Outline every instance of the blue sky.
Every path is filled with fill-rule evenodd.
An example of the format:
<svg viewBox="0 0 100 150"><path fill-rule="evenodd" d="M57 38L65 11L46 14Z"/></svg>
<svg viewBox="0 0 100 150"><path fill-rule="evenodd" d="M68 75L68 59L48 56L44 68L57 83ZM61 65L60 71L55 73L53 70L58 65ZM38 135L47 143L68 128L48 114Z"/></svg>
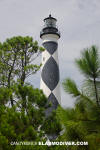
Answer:
<svg viewBox="0 0 100 150"><path fill-rule="evenodd" d="M38 40L41 46L42 42L39 36L43 23L43 19L49 15L50 12L52 15L58 19L58 23L59 29L61 32L61 38L59 41L59 61L60 71L61 83L66 77L70 77L72 78L80 85L83 78L83 77L80 73L76 67L74 63L74 59L80 56L80 51L83 49L95 44L100 48L100 0L45 0L41 0L43 1L37 0L0 0L0 41L4 41L6 38L19 35L24 36L28 35L33 37L36 40ZM61 85L61 88L62 106L66 106L67 107L72 106L74 101L69 95L65 94ZM39 88L40 80L40 73L39 71L36 75L32 76L29 80L34 86ZM39 57L37 61L41 61L41 57Z"/></svg>

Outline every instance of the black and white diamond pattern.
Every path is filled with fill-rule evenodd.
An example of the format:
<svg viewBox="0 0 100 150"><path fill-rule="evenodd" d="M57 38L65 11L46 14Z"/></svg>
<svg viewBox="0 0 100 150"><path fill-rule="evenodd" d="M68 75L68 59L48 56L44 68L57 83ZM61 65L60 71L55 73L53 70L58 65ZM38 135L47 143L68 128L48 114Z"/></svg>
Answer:
<svg viewBox="0 0 100 150"><path fill-rule="evenodd" d="M42 79L51 91L54 90L57 85L59 81L59 69L57 64L53 57L51 56L47 61L44 66L42 70L42 76L41 74L42 78Z"/></svg>
<svg viewBox="0 0 100 150"><path fill-rule="evenodd" d="M48 52L52 55L57 49L58 45L56 42L52 41L47 41L49 42L44 42L43 45Z"/></svg>
<svg viewBox="0 0 100 150"><path fill-rule="evenodd" d="M50 101L51 104L52 102L52 106L47 108L46 112L46 116L48 116L52 111L53 110L57 108L58 104L60 104L60 94L59 77L59 73L58 58L58 54L57 50L58 44L56 42L52 41L48 41L44 43L43 44L43 45L46 50L43 52L42 57L42 62L43 66L42 64L41 79L41 87L39 87L43 90L44 94L48 97L48 105Z"/></svg>

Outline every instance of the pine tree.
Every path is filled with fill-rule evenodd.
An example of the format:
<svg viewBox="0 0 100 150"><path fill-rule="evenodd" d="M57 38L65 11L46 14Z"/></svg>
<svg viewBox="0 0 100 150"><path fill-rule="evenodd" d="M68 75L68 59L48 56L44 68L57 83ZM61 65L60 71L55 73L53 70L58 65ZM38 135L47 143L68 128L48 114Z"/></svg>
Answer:
<svg viewBox="0 0 100 150"><path fill-rule="evenodd" d="M65 132L61 139L71 141L88 141L90 145L86 146L69 146L69 150L91 150L91 149L95 150L99 150L100 148L100 122L100 90L99 92L100 88L100 62L98 50L96 46L93 46L87 49L84 49L82 53L81 58L75 60L75 62L77 65L82 74L84 75L85 79L81 88L79 88L75 82L71 79L69 78L64 80L63 85L64 90L68 93L72 95L76 100L75 99L75 104L74 108L68 108L64 110L65 109L59 108L58 111L58 116L62 123L64 124L65 128Z"/></svg>

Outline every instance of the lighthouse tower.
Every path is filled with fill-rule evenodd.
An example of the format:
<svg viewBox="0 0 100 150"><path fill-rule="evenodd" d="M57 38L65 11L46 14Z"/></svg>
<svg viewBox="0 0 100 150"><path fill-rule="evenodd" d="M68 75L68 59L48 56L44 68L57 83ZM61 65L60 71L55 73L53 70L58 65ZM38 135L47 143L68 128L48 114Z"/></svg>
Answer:
<svg viewBox="0 0 100 150"><path fill-rule="evenodd" d="M41 88L46 96L47 96L48 100L48 105L50 102L51 106L47 108L46 112L46 116L49 116L53 110L57 108L58 104L62 103L61 102L60 95L59 75L59 71L58 54L58 40L60 37L60 33L56 25L57 20L50 15L48 15L50 16L44 19L44 24L43 28L40 33L40 38L41 38L43 42L43 46L45 49L45 50L42 54L42 62L41 77L40 90Z"/></svg>

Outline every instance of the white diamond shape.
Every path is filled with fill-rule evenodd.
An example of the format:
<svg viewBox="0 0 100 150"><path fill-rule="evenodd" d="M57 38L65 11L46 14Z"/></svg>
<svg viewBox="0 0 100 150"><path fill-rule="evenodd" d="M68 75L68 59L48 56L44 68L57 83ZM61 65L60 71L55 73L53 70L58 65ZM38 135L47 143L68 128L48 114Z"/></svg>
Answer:
<svg viewBox="0 0 100 150"><path fill-rule="evenodd" d="M61 102L60 89L60 83L58 83L56 87L52 92L55 96L58 101L58 102L61 106Z"/></svg>
<svg viewBox="0 0 100 150"><path fill-rule="evenodd" d="M47 97L50 95L51 91L46 85L42 79L41 77L40 88L41 89L42 89L44 93Z"/></svg>
<svg viewBox="0 0 100 150"><path fill-rule="evenodd" d="M42 65L41 70L48 59L49 59L51 55L50 56L49 51L48 53L46 49L43 53L42 51Z"/></svg>
<svg viewBox="0 0 100 150"><path fill-rule="evenodd" d="M55 60L57 63L58 64L59 64L58 57L58 50L56 50L53 54L52 56Z"/></svg>

